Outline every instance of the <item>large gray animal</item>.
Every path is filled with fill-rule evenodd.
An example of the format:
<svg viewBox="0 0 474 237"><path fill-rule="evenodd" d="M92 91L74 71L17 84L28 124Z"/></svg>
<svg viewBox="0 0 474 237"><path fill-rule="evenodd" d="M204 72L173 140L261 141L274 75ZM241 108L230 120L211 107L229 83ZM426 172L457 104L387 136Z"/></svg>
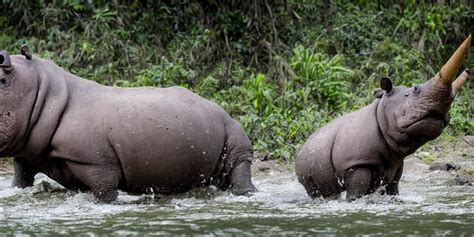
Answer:
<svg viewBox="0 0 474 237"><path fill-rule="evenodd" d="M135 193L151 192L168 194L181 192L204 185L213 184L223 189L230 187L235 195L247 194L256 190L251 181L250 166L253 153L252 145L242 127L217 105L181 87L161 88L121 88L109 87L75 76L49 61L30 55L28 47L21 47L22 55L10 55L5 51L0 52L0 125L0 157L14 156L14 185L23 188L33 184L35 174L42 172L68 189L91 190L98 201L109 202L115 200L118 194L117 189Z"/></svg>
<svg viewBox="0 0 474 237"><path fill-rule="evenodd" d="M403 86L393 87L390 78L384 78L380 80L381 89L374 93L376 98L374 102L364 108L341 117L324 126L310 136L299 152L296 159L296 174L310 197L337 198L343 190L347 190L347 200L352 200L375 191L379 187L383 185L387 194L392 195L398 194L398 183L402 175L403 165L403 159L425 143L438 137L449 122L449 110L454 97L470 74L468 69L452 82L470 46L471 36L469 36L456 51L450 59L434 77L425 83L408 88Z"/></svg>

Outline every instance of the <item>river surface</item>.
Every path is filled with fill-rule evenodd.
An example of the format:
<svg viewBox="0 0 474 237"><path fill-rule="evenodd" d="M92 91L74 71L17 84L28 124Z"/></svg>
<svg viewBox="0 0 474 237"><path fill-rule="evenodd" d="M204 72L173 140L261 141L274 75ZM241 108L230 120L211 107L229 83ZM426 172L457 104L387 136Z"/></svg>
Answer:
<svg viewBox="0 0 474 237"><path fill-rule="evenodd" d="M192 191L176 196L131 195L121 192L117 201L111 204L97 204L90 193L67 191L44 176L38 175L34 186L22 190L11 187L12 175L0 176L0 235L64 235L79 234L88 236L107 235L179 234L226 235L290 235L301 234L332 236L349 235L380 235L403 236L409 235L426 236L442 235L457 236L472 236L474 232L474 187L455 185L453 174L440 171L428 172L427 167L414 158L407 161L400 187L400 195L392 197L375 194L369 195L351 203L344 201L343 196L339 200L327 201L310 199L291 171L270 170L263 172L254 172L254 183L260 191L249 197L239 197L226 192L219 191L212 187Z"/></svg>

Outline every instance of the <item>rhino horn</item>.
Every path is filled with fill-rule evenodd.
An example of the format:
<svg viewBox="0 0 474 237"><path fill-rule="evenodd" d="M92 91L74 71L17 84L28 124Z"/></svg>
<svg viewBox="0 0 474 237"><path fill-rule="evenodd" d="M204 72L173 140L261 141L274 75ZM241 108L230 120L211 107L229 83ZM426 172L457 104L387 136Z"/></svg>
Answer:
<svg viewBox="0 0 474 237"><path fill-rule="evenodd" d="M458 77L452 84L452 91L453 97L458 93L464 83L468 78L470 74L470 70L469 69L465 69L463 73L460 75Z"/></svg>
<svg viewBox="0 0 474 237"><path fill-rule="evenodd" d="M10 74L13 69L13 65L12 67L10 56L7 51L1 51L0 54L0 68L2 68L5 74Z"/></svg>
<svg viewBox="0 0 474 237"><path fill-rule="evenodd" d="M440 82L444 85L451 85L452 81L453 81L454 77L462 64L465 57L465 56L469 50L470 45L472 36L470 35L466 39L458 48L446 63L441 69L435 80L438 84Z"/></svg>

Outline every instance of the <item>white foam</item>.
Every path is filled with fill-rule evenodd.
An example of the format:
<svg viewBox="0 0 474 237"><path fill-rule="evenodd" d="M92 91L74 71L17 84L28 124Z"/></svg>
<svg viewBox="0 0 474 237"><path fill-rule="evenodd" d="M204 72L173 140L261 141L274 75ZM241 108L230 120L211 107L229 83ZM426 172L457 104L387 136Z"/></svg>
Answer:
<svg viewBox="0 0 474 237"><path fill-rule="evenodd" d="M376 193L365 196L353 202L346 202L343 194L338 200L309 199L303 187L299 183L294 173L273 171L257 174L254 178L254 182L259 191L250 197L233 195L229 192L220 191L213 187L191 191L187 193L169 197L165 197L149 195L131 195L120 191L117 201L110 204L98 204L90 193L67 191L53 181L44 176L38 176L34 186L25 189L11 188L12 176L6 176L0 177L0 223L7 221L24 226L50 225L51 220L70 221L70 225L99 225L104 223L104 218L108 217L121 216L125 213L159 213L164 214L174 220L179 219L188 221L197 220L231 219L235 216L253 218L313 218L327 216L335 216L342 217L356 213L362 212L382 217L398 215L402 218L411 215L440 214L455 215L474 214L474 188L470 186L453 186L450 182L454 179L453 175L447 172L427 172L424 165L416 165L406 171L400 183L400 195L394 196L387 196ZM169 219L163 219L147 225L177 225L180 223ZM114 234L135 233L124 231L118 231ZM381 222L374 222L375 226Z"/></svg>

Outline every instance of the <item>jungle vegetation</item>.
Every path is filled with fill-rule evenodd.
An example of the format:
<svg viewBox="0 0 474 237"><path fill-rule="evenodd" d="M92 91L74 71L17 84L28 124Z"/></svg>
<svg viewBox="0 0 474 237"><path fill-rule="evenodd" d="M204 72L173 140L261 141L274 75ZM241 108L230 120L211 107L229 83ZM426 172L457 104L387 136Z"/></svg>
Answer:
<svg viewBox="0 0 474 237"><path fill-rule="evenodd" d="M358 109L374 100L372 94L382 76L390 76L395 83L409 86L425 81L435 74L468 34L474 32L474 8L468 4L452 0L448 5L419 0L378 1L308 0L196 0L166 1L138 0L36 0L3 0L0 6L0 48L18 55L21 44L28 44L33 53L51 60L73 73L106 85L127 87L150 86L166 87L176 85L183 86L219 104L243 125L259 154L282 160L293 160L297 150L312 132L337 116ZM442 140L474 133L472 81L467 81L451 110L451 123L445 131ZM474 58L471 47L470 57L464 64L472 69Z"/></svg>

